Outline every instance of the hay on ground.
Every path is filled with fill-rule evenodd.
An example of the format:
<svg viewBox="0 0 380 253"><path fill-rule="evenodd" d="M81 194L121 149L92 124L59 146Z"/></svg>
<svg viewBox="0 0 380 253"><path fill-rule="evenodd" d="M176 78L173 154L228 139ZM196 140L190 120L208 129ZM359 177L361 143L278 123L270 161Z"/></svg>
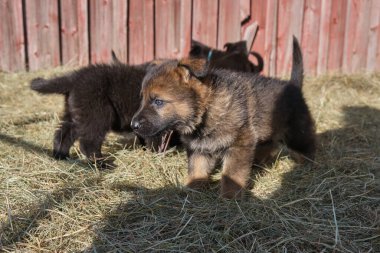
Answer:
<svg viewBox="0 0 380 253"><path fill-rule="evenodd" d="M86 164L77 147L72 150L72 160L56 161L51 158L52 137L62 109L63 98L59 96L42 96L28 90L28 81L37 76L49 76L67 70L58 70L13 74L0 73L0 249L5 252L18 251L26 252L45 251L70 252L144 252L161 251L192 252L380 252L380 75L339 75L305 79L304 94L314 116L317 126L319 144L315 162L307 165L297 165L290 159L286 150L282 150L277 160L252 174L252 187L243 200L231 201L218 198L218 181L220 173L214 175L215 184L208 191L196 192L182 188L186 170L186 157L183 151L170 150L164 155L144 151L132 141L126 144L121 136L110 133L104 145L104 152L115 158L118 166L115 170L101 171Z"/></svg>

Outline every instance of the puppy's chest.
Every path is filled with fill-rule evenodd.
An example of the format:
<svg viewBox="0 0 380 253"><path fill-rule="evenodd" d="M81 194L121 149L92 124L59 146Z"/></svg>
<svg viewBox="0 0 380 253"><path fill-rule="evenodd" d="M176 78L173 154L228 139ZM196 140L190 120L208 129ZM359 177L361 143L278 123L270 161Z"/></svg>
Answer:
<svg viewBox="0 0 380 253"><path fill-rule="evenodd" d="M219 152L225 150L233 145L237 140L239 135L241 135L241 131L246 131L249 127L250 123L249 123L246 111L234 104L225 101L222 107L219 103L210 108L204 119L203 123L199 126L196 131L189 135L185 135L183 138L183 142L192 150L196 150L204 152ZM223 101L221 98L218 102Z"/></svg>
<svg viewBox="0 0 380 253"><path fill-rule="evenodd" d="M234 134L224 133L217 130L207 133L197 132L191 135L182 136L182 140L185 145L190 149L195 151L210 152L218 152L224 150L233 144L235 138Z"/></svg>

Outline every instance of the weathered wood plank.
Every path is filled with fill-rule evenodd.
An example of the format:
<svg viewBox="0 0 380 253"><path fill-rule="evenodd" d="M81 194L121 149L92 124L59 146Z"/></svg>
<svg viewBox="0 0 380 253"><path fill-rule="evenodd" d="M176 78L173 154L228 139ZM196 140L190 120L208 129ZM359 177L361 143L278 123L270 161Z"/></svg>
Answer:
<svg viewBox="0 0 380 253"><path fill-rule="evenodd" d="M245 20L250 16L251 16L251 0L240 0L240 21L244 21Z"/></svg>
<svg viewBox="0 0 380 253"><path fill-rule="evenodd" d="M187 56L190 48L191 34L191 0L157 0L155 4L155 46L156 58L177 58Z"/></svg>
<svg viewBox="0 0 380 253"><path fill-rule="evenodd" d="M225 42L247 39L249 48L256 20L260 29L251 50L257 51L264 56L265 67L264 74L281 75L288 74L291 65L292 47L292 35L295 34L301 41L304 56L305 72L310 74L341 71L348 73L352 72L380 70L380 0L292 0L288 1L268 0L148 0L144 1L138 0L26 0L0 0L0 15L4 21L0 26L0 70L15 71L25 69L25 58L29 59L30 70L56 66L60 64L86 65L91 57L91 62L111 62L110 49L114 50L121 61L133 63L140 63L156 58L173 58L186 56L189 50L191 37L211 46L222 48ZM24 38L22 6L23 1L25 5L27 38ZM58 3L61 3L61 28L58 23ZM243 26L239 23L251 15L250 20ZM25 42L28 37L27 57L25 55ZM61 33L61 50L60 48L59 33ZM60 49L63 55L60 60Z"/></svg>
<svg viewBox="0 0 380 253"><path fill-rule="evenodd" d="M90 57L91 63L106 63L111 61L110 50L111 50L110 39L111 41L112 26L111 28L112 20L111 11L112 5L110 1L97 0L89 1L90 13Z"/></svg>
<svg viewBox="0 0 380 253"><path fill-rule="evenodd" d="M278 75L282 75L289 74L292 64L292 48L293 34L297 37L299 41L301 41L302 23L303 19L304 1L302 0L292 0L290 1L279 1L278 20L277 45L277 57L276 66Z"/></svg>
<svg viewBox="0 0 380 253"><path fill-rule="evenodd" d="M115 51L120 60L126 62L127 56L127 29L126 25L127 19L127 2L118 0L94 0L90 2L90 38L91 48L90 57L92 63L98 63L103 62L108 64L111 60L111 48Z"/></svg>
<svg viewBox="0 0 380 253"><path fill-rule="evenodd" d="M322 0L321 9L321 21L319 33L318 59L317 74L322 74L327 72L328 53L329 43L330 26L331 8L332 1L328 0Z"/></svg>
<svg viewBox="0 0 380 253"><path fill-rule="evenodd" d="M347 19L345 33L345 41L343 63L343 68L344 72L349 73L357 72L361 70L366 61L366 53L365 53L363 57L363 52L366 52L367 43L368 43L369 15L370 16L369 4L369 0L349 0L348 5Z"/></svg>
<svg viewBox="0 0 380 253"><path fill-rule="evenodd" d="M128 44L127 46L128 36L127 20L128 14L128 2L121 0L112 0L112 25L113 29L112 36L112 48L116 54L119 59L123 62L128 62Z"/></svg>
<svg viewBox="0 0 380 253"><path fill-rule="evenodd" d="M304 8L304 16L302 32L302 44L305 74L315 75L317 70L318 56L318 47L319 29L321 10L321 0L306 0Z"/></svg>
<svg viewBox="0 0 380 253"><path fill-rule="evenodd" d="M88 29L88 15L87 0L66 0L61 2L61 42L62 52L62 64L68 64L74 66L83 65L87 65L89 62L89 52Z"/></svg>
<svg viewBox="0 0 380 253"><path fill-rule="evenodd" d="M193 0L193 11L192 38L203 43L212 47L217 47L217 32L218 26L217 22L218 14L218 1L210 0Z"/></svg>
<svg viewBox="0 0 380 253"><path fill-rule="evenodd" d="M278 9L279 5L278 0L268 0L267 4L266 13L266 22L265 37L264 50L265 54L264 63L264 73L271 76L275 76L277 72L276 68L277 46L277 41L276 36L277 38L278 22Z"/></svg>
<svg viewBox="0 0 380 253"><path fill-rule="evenodd" d="M267 16L266 18L268 1L262 0L252 0L251 7L251 18L253 21L257 21L259 30L256 36L254 43L250 45L251 47L250 49L259 53L263 56L264 62L264 71L267 75L268 74L267 69L268 71L267 65L269 62L269 55L265 50L266 41L266 37L267 23L266 25ZM277 15L271 11L270 15ZM251 60L254 60L254 57L250 57Z"/></svg>
<svg viewBox="0 0 380 253"><path fill-rule="evenodd" d="M367 57L366 68L367 71L375 71L376 69L376 56L378 49L380 53L380 45L379 47L380 39L380 1L374 0L372 0L371 3L370 25L370 30L368 36L369 36L368 43ZM377 67L380 68L380 66Z"/></svg>
<svg viewBox="0 0 380 253"><path fill-rule="evenodd" d="M355 35L352 51L352 59L351 72L360 72L365 70L367 59L367 53L370 28L371 1L372 0L362 0L358 2L358 21L355 27L353 27L356 37Z"/></svg>
<svg viewBox="0 0 380 253"><path fill-rule="evenodd" d="M238 1L232 0L219 0L219 11L218 16L219 14L218 23L218 38L217 45L219 49L223 49L224 44L228 42L235 42L240 40L241 33L240 32L240 6Z"/></svg>
<svg viewBox="0 0 380 253"><path fill-rule="evenodd" d="M129 5L129 24L128 22L129 32L128 44L129 50L129 56L128 54L130 64L136 64L148 61L154 59L154 11L154 0L147 0L143 1L137 0L130 0Z"/></svg>
<svg viewBox="0 0 380 253"><path fill-rule="evenodd" d="M0 16L2 17L2 21L0 25L0 70L5 71L17 71L25 69L25 40L23 30L23 23L22 4L22 0L0 0Z"/></svg>
<svg viewBox="0 0 380 253"><path fill-rule="evenodd" d="M376 71L380 71L380 31L378 34L378 42L377 46L376 59L376 65L375 69Z"/></svg>
<svg viewBox="0 0 380 253"><path fill-rule="evenodd" d="M242 27L242 35L241 40L245 40L247 44L247 47L249 50L252 46L254 42L255 38L256 35L257 37L258 27L258 22L251 19L249 22Z"/></svg>
<svg viewBox="0 0 380 253"><path fill-rule="evenodd" d="M332 2L331 9L331 13L329 23L329 34L328 59L327 68L328 72L337 72L341 71L342 66L343 62L343 52L344 44L345 30L347 10L347 0L336 0Z"/></svg>
<svg viewBox="0 0 380 253"><path fill-rule="evenodd" d="M58 2L55 0L35 0L33 1L25 1L26 7L27 36L28 40L28 48L29 70L35 70L45 68L54 67L60 65L59 31L58 16Z"/></svg>

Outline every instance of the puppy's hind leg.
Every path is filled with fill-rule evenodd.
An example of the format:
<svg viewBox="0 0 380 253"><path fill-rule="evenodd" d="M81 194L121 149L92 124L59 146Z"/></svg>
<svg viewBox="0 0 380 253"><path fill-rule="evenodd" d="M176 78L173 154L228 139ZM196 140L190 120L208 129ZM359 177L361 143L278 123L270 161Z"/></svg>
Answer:
<svg viewBox="0 0 380 253"><path fill-rule="evenodd" d="M301 115L296 119L292 121L290 127L289 127L285 137L285 142L288 147L292 150L303 155L305 157L296 157L297 161L303 163L306 157L308 159L314 159L316 148L316 137L314 123L309 113L305 115Z"/></svg>
<svg viewBox="0 0 380 253"><path fill-rule="evenodd" d="M89 138L89 136L80 137L79 139L81 152L94 164L101 167L101 168L105 168L109 166L108 165L105 160L106 160L103 156L101 152L101 146L103 142L105 137L105 132L103 135L99 135L96 137Z"/></svg>
<svg viewBox="0 0 380 253"><path fill-rule="evenodd" d="M272 153L276 150L277 146L275 142L272 140L267 140L269 141L262 142L257 144L256 149L256 151L254 157L254 162L256 165L260 164L264 164L268 162L268 161L272 159Z"/></svg>
<svg viewBox="0 0 380 253"><path fill-rule="evenodd" d="M60 128L56 130L54 137L53 156L54 158L59 160L68 158L69 156L69 151L76 139L76 136L75 127L70 114L68 110L66 105L65 111Z"/></svg>
<svg viewBox="0 0 380 253"><path fill-rule="evenodd" d="M243 192L246 187L249 177L252 165L254 150L252 147L231 147L227 152L224 157L222 174L221 189L221 196L229 199L238 198L242 196Z"/></svg>
<svg viewBox="0 0 380 253"><path fill-rule="evenodd" d="M101 147L104 140L107 132L109 128L106 121L102 121L96 122L96 120L92 120L90 123L86 121L87 124L83 124L82 128L78 130L79 134L80 149L83 154L94 164L102 168L112 167L112 162L106 161L107 159L102 155L101 151Z"/></svg>
<svg viewBox="0 0 380 253"><path fill-rule="evenodd" d="M66 121L62 123L60 128L56 130L54 137L54 141L53 156L55 159L60 160L65 159L69 157L69 151L74 142L76 138L75 133L74 123Z"/></svg>

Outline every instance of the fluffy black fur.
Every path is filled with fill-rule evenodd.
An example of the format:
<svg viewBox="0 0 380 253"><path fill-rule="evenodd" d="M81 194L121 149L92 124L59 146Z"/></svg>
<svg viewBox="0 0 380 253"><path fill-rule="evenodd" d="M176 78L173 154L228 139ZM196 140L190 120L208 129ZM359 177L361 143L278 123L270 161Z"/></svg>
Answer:
<svg viewBox="0 0 380 253"><path fill-rule="evenodd" d="M142 81L147 71L155 65L150 63L134 66L130 66L120 63L111 65L91 65L62 76L50 79L37 78L31 81L31 89L43 94L57 93L65 95L65 106L61 125L55 133L53 155L56 159L63 159L69 156L69 151L75 140L79 139L81 152L87 156L91 161L96 162L102 165L103 157L101 150L101 146L107 133L112 130L117 132L132 131L130 124L133 115L139 106L140 100L140 91ZM148 145L152 144L154 138L149 138ZM144 143L144 139L140 140Z"/></svg>
<svg viewBox="0 0 380 253"><path fill-rule="evenodd" d="M260 73L264 67L264 63L263 59L259 53L253 51L248 53L246 41L240 41L233 43L226 43L224 47L226 51L215 49L203 44L200 42L192 40L191 45L191 49L188 55L193 58L201 58L209 60L210 67L215 68L220 68L232 70L245 72ZM248 58L249 54L253 55L257 59L258 65L253 64Z"/></svg>

